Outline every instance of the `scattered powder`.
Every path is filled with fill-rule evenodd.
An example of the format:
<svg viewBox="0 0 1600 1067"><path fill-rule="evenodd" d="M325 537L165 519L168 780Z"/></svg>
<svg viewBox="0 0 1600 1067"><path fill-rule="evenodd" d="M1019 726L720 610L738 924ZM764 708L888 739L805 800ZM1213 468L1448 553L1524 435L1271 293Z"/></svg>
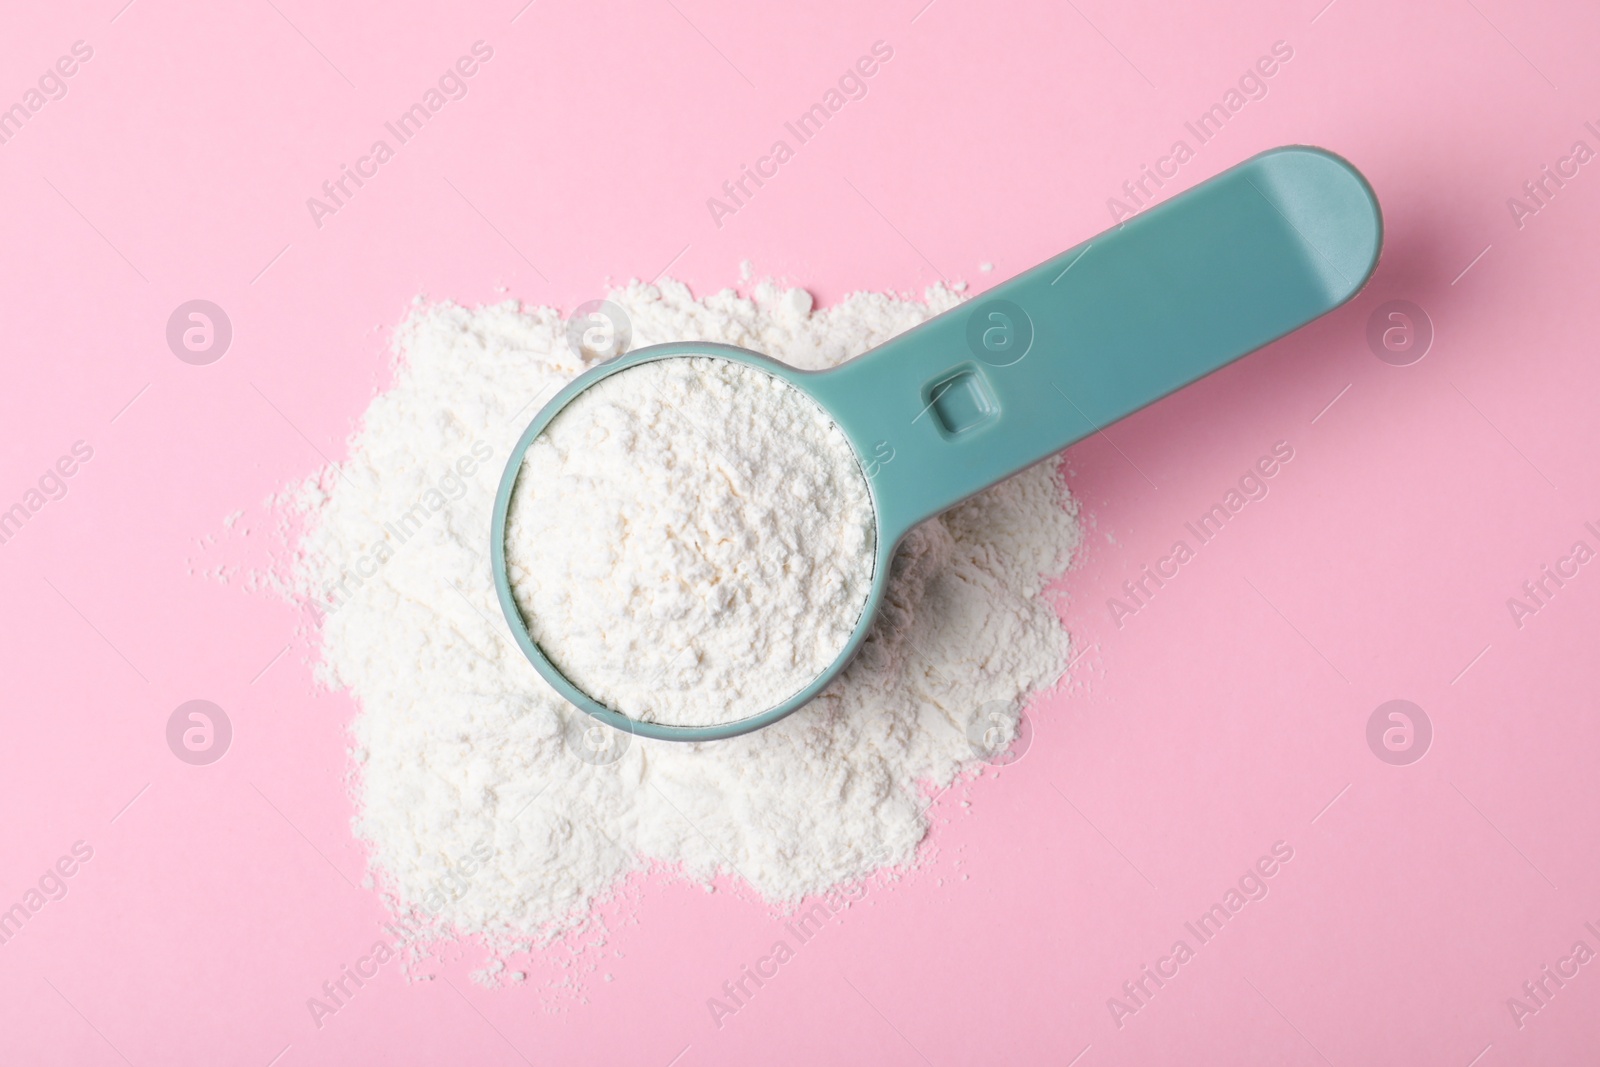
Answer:
<svg viewBox="0 0 1600 1067"><path fill-rule="evenodd" d="M602 704L637 719L684 725L729 723L775 707L807 686L840 656L859 620L871 586L875 540L871 494L850 444L826 413L803 392L765 371L721 358L691 357L652 361L606 377L568 403L527 451L513 495L507 530L508 574L530 635L566 678Z"/></svg>
<svg viewBox="0 0 1600 1067"><path fill-rule="evenodd" d="M495 954L580 934L598 903L615 895L631 873L661 866L697 884L727 875L780 906L884 868L908 865L926 831L928 795L979 764L971 734L993 736L993 701L1007 703L1012 730L1025 698L1056 683L1068 663L1069 641L1044 589L1068 564L1080 531L1056 461L1038 465L912 531L893 563L886 599L859 657L817 700L774 726L728 741L691 745L628 738L615 761L601 764L576 738L594 725L550 691L509 638L493 591L487 545L493 494L502 463L538 405L583 369L554 310L505 304L474 309L418 303L397 334L394 380L371 403L341 465L292 488L287 509L303 530L289 580L295 594L320 606L320 678L360 704L353 726L358 836L367 842L375 875L397 911L430 918L438 934L480 934ZM922 302L862 293L815 312L805 291L762 283L748 299L726 291L699 301L670 280L659 287L635 283L610 297L629 314L636 345L691 338L740 345L813 370L835 365L958 303L956 292L935 286Z"/></svg>

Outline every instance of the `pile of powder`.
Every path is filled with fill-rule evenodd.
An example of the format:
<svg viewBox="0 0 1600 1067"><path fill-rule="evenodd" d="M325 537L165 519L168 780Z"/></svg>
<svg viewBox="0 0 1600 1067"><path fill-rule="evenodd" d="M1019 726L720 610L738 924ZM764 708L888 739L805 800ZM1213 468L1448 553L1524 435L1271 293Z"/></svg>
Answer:
<svg viewBox="0 0 1600 1067"><path fill-rule="evenodd" d="M602 704L637 719L681 725L723 724L773 708L809 685L840 656L858 622L871 586L875 537L870 491L848 440L822 409L803 392L765 371L729 360L701 356L650 361L604 378L570 402L530 446L518 476L508 516L506 556L513 593L533 639L567 679Z"/></svg>
<svg viewBox="0 0 1600 1067"><path fill-rule="evenodd" d="M895 558L884 603L857 659L813 702L771 727L732 740L692 745L628 737L601 756L581 742L590 722L551 691L512 642L494 594L487 546L493 495L502 465L537 406L583 369L556 311L508 303L476 309L419 302L396 336L393 384L371 401L338 471L326 470L288 492L302 531L290 578L295 595L316 602L321 679L354 698L355 832L368 844L374 872L396 909L427 918L443 933L480 934L499 952L559 935L577 925L633 871L663 866L696 883L732 876L772 902L785 903L911 860L926 831L925 798L978 761L973 736L995 735L994 708L1007 707L1011 731L1027 697L1058 682L1069 660L1069 640L1044 589L1069 563L1080 534L1056 461L1039 464L912 531ZM699 300L670 280L660 286L633 284L610 297L629 315L636 344L696 339L740 345L811 370L834 366L958 303L955 292L935 286L922 302L862 293L815 312L805 291L760 284L749 299L727 291Z"/></svg>

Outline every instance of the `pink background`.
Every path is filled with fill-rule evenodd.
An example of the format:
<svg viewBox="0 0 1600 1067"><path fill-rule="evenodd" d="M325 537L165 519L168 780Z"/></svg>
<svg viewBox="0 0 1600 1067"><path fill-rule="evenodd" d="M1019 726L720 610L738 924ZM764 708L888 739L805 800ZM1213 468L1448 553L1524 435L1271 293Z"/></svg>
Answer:
<svg viewBox="0 0 1600 1067"><path fill-rule="evenodd" d="M95 454L0 552L7 728L0 773L0 908L81 839L95 854L0 952L0 1062L91 1064L611 1063L1544 1064L1587 1062L1600 1044L1600 963L1589 963L1519 1029L1505 1003L1600 921L1595 714L1600 568L1586 567L1519 629L1505 602L1600 521L1596 361L1600 172L1591 164L1519 228L1506 201L1600 122L1600 17L1590 4L1490 0L1129 3L814 2L790 8L689 0L349 4L74 0L12 11L0 40L0 102L16 100L80 38L94 56L0 151L6 386L0 393L0 507L10 506L78 439ZM942 276L983 288L1107 227L1109 198L1281 39L1294 55L1162 195L1279 143L1320 143L1368 174L1383 203L1388 244L1369 288L1338 313L1072 449L1071 483L1092 523L1083 562L1066 580L1079 684L1035 709L1038 736L1023 761L934 808L939 823L927 867L835 921L719 1030L704 1003L778 937L780 923L758 902L655 880L643 886L584 994L547 1009L548 959L524 987L482 989L470 950L418 985L390 966L318 1030L304 1001L375 941L382 913L349 830L343 698L314 691L291 608L199 574L254 550L219 520L335 457L386 364L387 333L413 296L571 305L667 268L703 293L737 282L740 261L832 300L861 287L917 292ZM469 88L319 229L304 204L479 38L495 49ZM880 39L895 58L736 215L715 226L704 203ZM1137 615L1114 624L1106 602L1280 440L1295 459ZM1120 1028L1106 1004L1278 840L1295 854L1252 902ZM210 367L180 363L163 340L171 310L194 297L218 302L234 323L232 349ZM193 697L220 703L237 732L222 762L192 768L165 747L168 714ZM1396 368L1368 350L1367 316L1391 298L1419 303L1437 332L1426 359ZM1367 717L1396 697L1420 704L1436 730L1425 759L1392 767L1367 748Z"/></svg>

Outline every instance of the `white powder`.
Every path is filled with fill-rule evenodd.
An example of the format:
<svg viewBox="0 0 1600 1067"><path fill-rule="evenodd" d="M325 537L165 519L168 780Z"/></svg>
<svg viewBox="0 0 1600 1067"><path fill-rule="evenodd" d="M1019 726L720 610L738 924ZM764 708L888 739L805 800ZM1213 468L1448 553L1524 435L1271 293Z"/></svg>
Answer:
<svg viewBox="0 0 1600 1067"><path fill-rule="evenodd" d="M519 473L508 520L507 560L513 591L532 638L567 679L604 705L638 719L684 725L724 724L774 707L804 688L837 659L859 621L871 585L875 544L871 494L848 440L822 409L804 393L771 374L727 359L694 357L652 361L604 378L566 405L531 445Z"/></svg>
<svg viewBox="0 0 1600 1067"><path fill-rule="evenodd" d="M728 741L691 745L635 739L614 763L592 764L577 757L588 720L554 695L512 643L493 592L487 548L493 490L510 449L539 403L581 370L554 310L419 304L397 335L395 380L369 407L341 468L310 479L293 493L305 525L291 578L299 595L337 604L320 626L321 678L354 698L356 833L368 843L374 871L396 910L432 917L438 931L482 935L496 953L575 929L630 873L660 865L707 887L720 874L742 881L767 900L785 903L911 860L927 829L926 797L969 767L997 706L1009 732L1026 697L1055 683L1068 662L1068 638L1043 590L1064 569L1080 535L1056 462L1041 464L912 531L893 564L886 599L860 656L817 700L774 726ZM816 312L806 292L761 285L748 300L727 291L696 302L682 284L634 285L611 296L630 315L637 345L692 338L741 345L810 369L835 365L957 303L950 289L932 288L925 303L863 293Z"/></svg>

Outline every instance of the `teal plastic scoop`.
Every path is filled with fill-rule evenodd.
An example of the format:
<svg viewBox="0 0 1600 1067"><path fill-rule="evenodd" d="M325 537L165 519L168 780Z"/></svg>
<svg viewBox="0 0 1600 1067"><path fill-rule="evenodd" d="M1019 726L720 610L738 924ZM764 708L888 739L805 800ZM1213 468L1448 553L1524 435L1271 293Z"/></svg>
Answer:
<svg viewBox="0 0 1600 1067"><path fill-rule="evenodd" d="M509 458L494 504L490 547L498 598L516 641L538 672L572 705L616 728L656 739L702 741L733 737L773 723L809 702L848 664L866 636L887 585L893 553L915 525L1160 398L1311 321L1349 300L1368 279L1378 259L1382 228L1378 203L1367 181L1344 160L1319 148L1287 147L1268 151L835 368L821 372L800 371L743 348L684 341L642 348L592 368L569 384L533 418ZM646 362L688 356L714 356L754 366L804 391L830 415L851 443L870 487L877 526L872 587L854 632L832 665L784 703L714 726L679 726L636 720L602 705L563 676L531 637L511 589L504 545L512 492L527 448L569 401L603 378Z"/></svg>

